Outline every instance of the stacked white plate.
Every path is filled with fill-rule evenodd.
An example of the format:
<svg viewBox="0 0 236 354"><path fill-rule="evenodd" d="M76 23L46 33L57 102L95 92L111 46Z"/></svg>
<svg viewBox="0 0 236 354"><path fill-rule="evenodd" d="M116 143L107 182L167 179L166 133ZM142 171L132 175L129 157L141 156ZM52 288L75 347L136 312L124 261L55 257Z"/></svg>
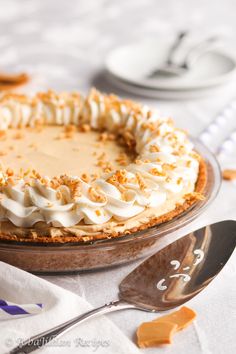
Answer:
<svg viewBox="0 0 236 354"><path fill-rule="evenodd" d="M224 84L229 83L235 77L236 69L236 63L235 59L225 52L217 49L207 51L200 57L188 72L181 76L164 76L148 78L149 74L154 70L162 67L165 62L168 52L172 43L169 41L155 40L151 39L117 48L110 53L106 61L106 68L113 83L124 90L140 95L150 97L155 97L165 99L188 99L205 96L218 88Z"/></svg>

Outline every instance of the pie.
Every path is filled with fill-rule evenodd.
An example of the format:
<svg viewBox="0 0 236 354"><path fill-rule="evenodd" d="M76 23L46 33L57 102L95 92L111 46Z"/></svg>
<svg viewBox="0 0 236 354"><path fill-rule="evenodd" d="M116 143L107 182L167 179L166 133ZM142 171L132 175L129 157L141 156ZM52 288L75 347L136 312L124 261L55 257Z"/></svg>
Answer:
<svg viewBox="0 0 236 354"><path fill-rule="evenodd" d="M155 111L132 101L121 99L113 95L104 95L93 88L85 99L80 93L56 93L52 91L31 96L15 94L6 94L0 97L0 135L1 145L0 152L1 160L0 183L0 239L5 240L39 242L43 243L88 241L122 236L166 222L178 216L204 197L204 190L207 178L206 165L203 158L195 150L185 131L175 128L172 119L162 117Z"/></svg>

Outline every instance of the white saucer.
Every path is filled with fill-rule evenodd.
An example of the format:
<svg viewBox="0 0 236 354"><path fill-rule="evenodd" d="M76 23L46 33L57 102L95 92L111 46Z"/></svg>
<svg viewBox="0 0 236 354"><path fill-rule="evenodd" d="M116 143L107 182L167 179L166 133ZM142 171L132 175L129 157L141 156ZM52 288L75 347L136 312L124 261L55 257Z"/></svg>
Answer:
<svg viewBox="0 0 236 354"><path fill-rule="evenodd" d="M138 96L146 97L151 98L156 98L166 100L187 100L203 98L207 96L213 95L222 92L222 88L225 91L226 87L231 90L230 84L225 86L227 87L217 86L211 88L207 88L191 90L171 90L151 89L143 87L136 85L132 85L123 80L119 79L108 72L107 79L116 87L120 89Z"/></svg>
<svg viewBox="0 0 236 354"><path fill-rule="evenodd" d="M172 78L166 77L162 77L148 80L147 76L152 70L156 69L164 63L171 42L163 42L163 40L147 40L142 42L129 45L118 48L112 51L108 56L106 63L107 70L117 79L122 80L122 84L135 85L135 89L139 89L166 90L196 90L221 85L229 81L236 72L236 61L227 54L216 50L207 52L199 58L191 71L181 77L176 77Z"/></svg>

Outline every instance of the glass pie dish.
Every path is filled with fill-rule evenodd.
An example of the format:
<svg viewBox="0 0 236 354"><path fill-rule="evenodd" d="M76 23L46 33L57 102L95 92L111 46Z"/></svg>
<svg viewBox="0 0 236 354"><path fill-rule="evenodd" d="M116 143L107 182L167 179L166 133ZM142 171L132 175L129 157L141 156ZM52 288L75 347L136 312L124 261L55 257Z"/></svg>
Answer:
<svg viewBox="0 0 236 354"><path fill-rule="evenodd" d="M215 157L203 144L196 140L194 140L195 149L205 160L207 167L207 182L205 192L205 199L197 202L185 212L168 222L128 235L116 238L99 240L85 243L83 242L52 244L27 243L11 241L0 241L0 260L15 266L34 273L59 273L78 272L105 268L122 264L127 263L155 252L160 246L165 238L171 238L176 231L185 226L201 215L204 210L208 207L217 195L221 182L221 172L217 161Z"/></svg>

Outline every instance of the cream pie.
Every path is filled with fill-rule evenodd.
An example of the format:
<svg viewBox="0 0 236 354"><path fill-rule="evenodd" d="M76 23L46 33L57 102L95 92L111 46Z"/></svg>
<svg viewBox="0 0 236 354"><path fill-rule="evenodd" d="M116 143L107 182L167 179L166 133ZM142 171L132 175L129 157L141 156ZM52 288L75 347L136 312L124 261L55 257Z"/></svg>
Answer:
<svg viewBox="0 0 236 354"><path fill-rule="evenodd" d="M85 98L77 93L63 93L57 94L51 91L30 96L14 94L6 94L0 97L0 156L1 160L0 183L0 239L5 240L40 242L68 242L85 241L122 236L168 221L182 213L204 196L204 189L207 177L205 161L195 150L186 133L174 126L172 119L162 117L155 111L134 102L121 99L113 95L104 95L94 89Z"/></svg>

